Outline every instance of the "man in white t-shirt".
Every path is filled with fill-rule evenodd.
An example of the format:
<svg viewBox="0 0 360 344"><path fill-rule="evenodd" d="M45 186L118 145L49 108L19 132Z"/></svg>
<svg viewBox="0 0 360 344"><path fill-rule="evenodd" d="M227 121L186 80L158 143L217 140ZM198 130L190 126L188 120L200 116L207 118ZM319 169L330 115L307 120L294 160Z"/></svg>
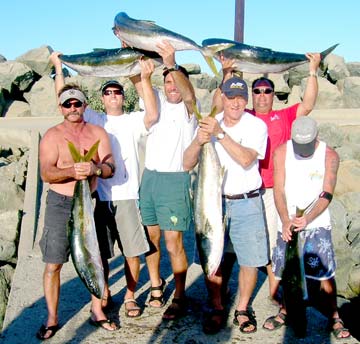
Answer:
<svg viewBox="0 0 360 344"><path fill-rule="evenodd" d="M101 126L106 130L109 136L116 166L113 177L98 183L95 213L95 219L100 250L102 255L105 277L107 279L109 271L108 259L114 256L114 242L118 242L120 249L125 257L125 272L127 287L124 299L126 317L137 317L141 315L141 310L135 299L135 289L138 281L140 269L140 261L139 256L149 251L149 246L144 229L142 225L138 208L139 170L139 160L138 145L141 137L147 135L149 129L158 120L158 111L156 99L152 87L150 78L154 70L154 66L151 60L140 60L141 74L130 78L136 88L140 87L144 92L143 98L145 111L134 112L127 114L123 112L124 96L124 89L118 81L112 80L106 82L101 86L102 101L105 107L106 113L102 115L87 107L84 115L85 121ZM58 52L53 52L50 58L56 70L55 89L61 88L64 83L64 78L62 72L62 65ZM107 283L103 305L105 308L111 301L111 296Z"/></svg>
<svg viewBox="0 0 360 344"><path fill-rule="evenodd" d="M163 319L172 320L186 314L185 284L188 265L183 243L183 231L189 230L192 217L190 195L190 175L183 167L183 153L192 140L196 125L196 120L193 114L193 106L195 102L195 94L186 70L175 63L175 50L169 42L164 40L157 45L157 52L162 56L165 67L164 72L164 93L157 91L160 116L158 122L152 126L147 139L145 161L145 168L142 178L140 190L140 209L143 223L147 228L151 244L151 250L146 256L152 286L149 302L150 306L159 308L164 306L163 290L166 282L160 276L160 244L161 230L164 235L167 250L169 254L175 282L175 292L171 303L163 315ZM138 94L143 98L144 92Z"/></svg>
<svg viewBox="0 0 360 344"><path fill-rule="evenodd" d="M222 83L221 94L224 111L220 113L214 118L208 116L201 120L196 136L184 154L184 168L188 170L192 169L198 161L202 145L213 140L221 164L225 169L225 175L222 188L223 198L223 212L226 224L224 252L235 251L240 268L239 277L239 299L234 316L234 324L238 325L241 332L247 334L255 332L257 328L255 314L250 305L250 300L257 281L257 268L266 264L269 258L264 217L264 211L259 189L262 183L261 177L258 169L258 160L264 158L267 141L267 127L261 120L244 111L248 101L248 92L246 82L238 77L233 77ZM203 326L204 333L218 333L225 321L224 300L222 300L222 284L221 267L213 277L205 277L212 310L205 319Z"/></svg>

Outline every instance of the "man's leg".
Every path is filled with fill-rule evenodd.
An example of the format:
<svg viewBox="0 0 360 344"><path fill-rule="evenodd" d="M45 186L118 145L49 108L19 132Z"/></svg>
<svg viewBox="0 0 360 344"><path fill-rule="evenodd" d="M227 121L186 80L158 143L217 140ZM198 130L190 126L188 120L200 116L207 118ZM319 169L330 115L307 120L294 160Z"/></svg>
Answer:
<svg viewBox="0 0 360 344"><path fill-rule="evenodd" d="M166 247L169 254L173 272L175 283L175 290L174 297L171 304L163 314L163 319L172 320L185 315L187 306L185 296L185 287L188 264L186 255L183 244L183 237L182 232L169 230L164 232Z"/></svg>
<svg viewBox="0 0 360 344"><path fill-rule="evenodd" d="M145 255L151 283L151 286L159 289L151 291L151 295L157 298L162 298L163 292L160 287L162 284L160 273L160 254L161 256L160 247L160 241L161 235L160 228L157 224L152 226L146 226L147 230L148 236L150 243L150 251ZM159 299L157 300L149 301L149 304L153 307L163 307L163 302Z"/></svg>
<svg viewBox="0 0 360 344"><path fill-rule="evenodd" d="M127 287L126 293L124 299L125 303L125 307L127 311L127 315L130 317L136 317L141 314L141 310L138 306L135 300L135 290L139 279L140 267L140 257L125 257L125 272Z"/></svg>
<svg viewBox="0 0 360 344"><path fill-rule="evenodd" d="M334 278L329 279L321 281L321 289L323 292L323 305L328 307L328 312L324 311L329 318L330 323L332 331L334 335L337 339L342 338L346 338L350 336L349 330L345 328L343 323L339 315L337 307L336 294L336 286Z"/></svg>
<svg viewBox="0 0 360 344"><path fill-rule="evenodd" d="M100 327L104 329L109 331L113 331L118 329L117 325L109 320L108 320L102 308L102 299L98 299L93 295L91 295L92 302L91 307L91 314L90 323L95 326Z"/></svg>
<svg viewBox="0 0 360 344"><path fill-rule="evenodd" d="M252 267L240 266L239 279L239 284L240 294L238 304L236 310L240 312L248 311L248 307L250 299L255 288L257 280L257 272L258 274L257 268ZM247 315L243 314L245 315L241 315L235 316L241 329L243 326L243 332L252 332L257 329L255 324L250 323L246 326L244 326L246 322L251 321L251 314Z"/></svg>
<svg viewBox="0 0 360 344"><path fill-rule="evenodd" d="M60 289L60 272L63 264L53 264L47 263L44 270L43 279L44 294L47 305L48 315L46 326L47 327L58 325L58 309ZM48 338L47 334L44 338Z"/></svg>

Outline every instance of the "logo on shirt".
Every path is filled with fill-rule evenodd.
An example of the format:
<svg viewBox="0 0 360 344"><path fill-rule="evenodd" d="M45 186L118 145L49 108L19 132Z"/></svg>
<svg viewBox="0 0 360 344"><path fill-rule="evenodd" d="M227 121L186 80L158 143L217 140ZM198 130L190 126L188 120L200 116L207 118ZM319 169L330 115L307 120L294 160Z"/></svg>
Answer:
<svg viewBox="0 0 360 344"><path fill-rule="evenodd" d="M280 117L276 114L274 114L274 115L270 117L270 121L280 120Z"/></svg>

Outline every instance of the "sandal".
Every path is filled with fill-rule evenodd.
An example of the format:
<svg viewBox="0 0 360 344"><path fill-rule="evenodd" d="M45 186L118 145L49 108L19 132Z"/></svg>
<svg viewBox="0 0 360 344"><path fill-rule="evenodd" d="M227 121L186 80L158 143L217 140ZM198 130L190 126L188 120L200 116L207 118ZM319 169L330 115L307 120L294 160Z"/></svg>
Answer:
<svg viewBox="0 0 360 344"><path fill-rule="evenodd" d="M114 302L112 298L112 296L110 292L110 290L108 295L103 297L102 300L102 308L103 310L107 310L111 309L114 304Z"/></svg>
<svg viewBox="0 0 360 344"><path fill-rule="evenodd" d="M224 309L220 310L221 309L213 309L205 315L205 319L203 323L203 332L206 334L215 334L219 332L223 326L225 321L225 314Z"/></svg>
<svg viewBox="0 0 360 344"><path fill-rule="evenodd" d="M41 326L38 332L36 333L36 337L41 340L45 340L49 339L54 336L59 329L60 328L58 324L56 325L46 327L45 325L41 325ZM47 336L45 335L49 332L50 332L49 336Z"/></svg>
<svg viewBox="0 0 360 344"><path fill-rule="evenodd" d="M150 290L150 297L148 303L150 307L157 308L162 308L165 304L163 292L166 285L166 281L162 278L161 279L161 285L156 287L151 287ZM160 291L162 295L158 296L153 296L152 293L154 291ZM150 303L155 301L156 301L160 304L157 306Z"/></svg>
<svg viewBox="0 0 360 344"><path fill-rule="evenodd" d="M136 300L131 298L124 300L125 309L125 313L126 317L131 318L135 318L140 316L142 312L141 313L141 309L138 305ZM125 306L129 303L133 303L135 305L133 306L128 308Z"/></svg>
<svg viewBox="0 0 360 344"><path fill-rule="evenodd" d="M109 320L111 319L96 320L92 320L94 319L90 318L89 321L90 324L96 327L98 327L106 331L108 331L110 332L118 330L120 328L113 322ZM103 325L108 324L113 328L111 329Z"/></svg>
<svg viewBox="0 0 360 344"><path fill-rule="evenodd" d="M185 298L176 298L174 297L169 307L167 308L162 317L165 320L175 320L187 314L187 303Z"/></svg>
<svg viewBox="0 0 360 344"><path fill-rule="evenodd" d="M263 325L263 328L268 331L273 331L280 328L286 324L286 314L280 311L279 312L277 315L273 316L270 317L266 319ZM269 328L265 326L267 324L271 324L273 328ZM276 318L278 318L283 321L281 321L277 320Z"/></svg>
<svg viewBox="0 0 360 344"><path fill-rule="evenodd" d="M257 331L257 324L256 320L255 313L254 311L244 310L235 310L233 324L239 326L240 331L245 334L248 334L253 333ZM239 323L238 316L244 316L248 318L249 319L241 323ZM252 327L253 327L251 330L247 330Z"/></svg>
<svg viewBox="0 0 360 344"><path fill-rule="evenodd" d="M330 320L329 321L329 326L334 336L337 340L346 339L350 337L350 333L348 329L344 327L344 324L342 320L338 317L339 318L334 318ZM343 332L347 332L347 334L346 336L342 336ZM334 328L336 324L340 324L341 326Z"/></svg>

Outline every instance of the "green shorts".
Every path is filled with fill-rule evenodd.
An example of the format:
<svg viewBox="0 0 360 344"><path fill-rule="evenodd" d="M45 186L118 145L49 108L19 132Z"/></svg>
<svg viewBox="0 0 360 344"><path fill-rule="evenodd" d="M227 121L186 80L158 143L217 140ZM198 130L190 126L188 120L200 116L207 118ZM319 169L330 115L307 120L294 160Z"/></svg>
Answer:
<svg viewBox="0 0 360 344"><path fill-rule="evenodd" d="M189 229L192 221L192 209L190 195L190 176L188 172L162 172L152 171L145 169L142 178L140 189L140 209L143 225L159 225L161 230L167 230L184 231Z"/></svg>

